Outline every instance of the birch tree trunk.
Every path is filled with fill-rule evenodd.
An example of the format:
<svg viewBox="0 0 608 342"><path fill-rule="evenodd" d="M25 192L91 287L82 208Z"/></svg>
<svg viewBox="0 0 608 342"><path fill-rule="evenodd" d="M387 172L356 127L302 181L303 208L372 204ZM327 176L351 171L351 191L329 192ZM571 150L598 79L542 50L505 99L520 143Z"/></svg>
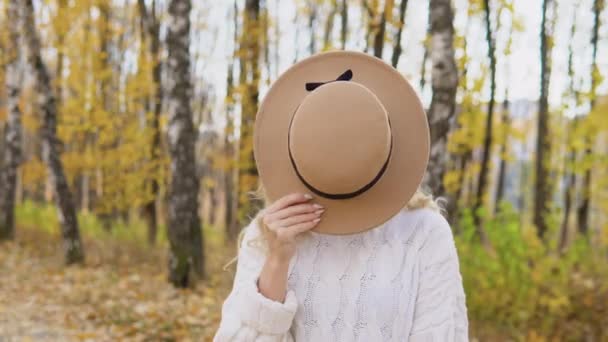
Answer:
<svg viewBox="0 0 608 342"><path fill-rule="evenodd" d="M1 160L0 173L0 240L14 239L14 213L17 173L21 158L22 129L21 122L21 113L19 107L19 101L21 89L22 77L19 48L19 5L17 0L8 1L7 16L8 39L6 50L7 59L6 64L6 77L7 107L8 115L3 137L5 150Z"/></svg>
<svg viewBox="0 0 608 342"><path fill-rule="evenodd" d="M537 138L536 151L535 172L533 222L537 229L537 234L542 240L548 228L547 222L549 211L549 204L551 193L551 189L549 181L549 168L550 152L549 129L548 102L548 97L549 83L551 71L551 62L550 57L551 49L549 38L552 32L552 21L547 19L548 8L551 6L552 0L543 0L542 7L542 15L540 35L540 57L541 65L539 109L537 128Z"/></svg>
<svg viewBox="0 0 608 342"><path fill-rule="evenodd" d="M453 23L453 13L450 0L430 0L430 25L431 43L430 56L432 63L432 98L428 116L431 135L431 150L428 171L425 182L435 196L443 196L445 192L443 178L447 168L447 164L450 159L447 147L447 141L450 123L455 111L455 98L458 81L458 74L455 61L453 43L454 30Z"/></svg>
<svg viewBox="0 0 608 342"><path fill-rule="evenodd" d="M169 280L175 287L186 287L204 275L203 242L198 211L198 200L199 184L195 168L195 154L194 149L196 132L192 119L192 111L190 101L192 90L190 79L190 57L189 53L190 39L190 20L191 4L190 0L171 0L169 4L169 11L168 30L166 40L168 51L168 83L168 143L171 162L171 179L168 208L168 235L170 244L169 265Z"/></svg>
<svg viewBox="0 0 608 342"><path fill-rule="evenodd" d="M65 260L66 264L80 263L84 261L84 252L81 240L77 218L72 196L65 175L59 149L62 143L57 136L57 106L55 94L47 67L42 60L40 52L40 43L35 26L32 0L22 0L22 5L24 44L28 63L32 68L32 72L35 80L36 96L36 102L42 115L42 123L40 129L42 144L42 157L47 166L49 180L57 206L59 220L61 228L64 246Z"/></svg>

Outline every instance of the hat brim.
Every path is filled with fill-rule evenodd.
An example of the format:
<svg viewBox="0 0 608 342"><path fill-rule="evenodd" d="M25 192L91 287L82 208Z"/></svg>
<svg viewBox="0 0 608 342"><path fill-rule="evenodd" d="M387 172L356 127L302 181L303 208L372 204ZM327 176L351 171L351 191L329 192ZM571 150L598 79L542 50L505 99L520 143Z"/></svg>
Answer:
<svg viewBox="0 0 608 342"><path fill-rule="evenodd" d="M336 234L349 234L361 232L383 224L405 206L420 185L429 160L430 140L427 118L419 98L407 80L396 70L380 59L363 53L346 51L334 51L315 55L293 65L276 80L261 103L256 118L254 136L254 154L260 176L267 198L272 201L294 192L311 193L296 175L289 157L288 144L289 124L299 104L309 93L304 86L307 82L330 81L348 69L354 73L351 81L362 84L373 92L385 107L389 116L393 140L393 151L386 171L374 186L362 194L350 199L333 200L315 196L314 201L324 206L326 210L321 221L314 230L319 233Z"/></svg>

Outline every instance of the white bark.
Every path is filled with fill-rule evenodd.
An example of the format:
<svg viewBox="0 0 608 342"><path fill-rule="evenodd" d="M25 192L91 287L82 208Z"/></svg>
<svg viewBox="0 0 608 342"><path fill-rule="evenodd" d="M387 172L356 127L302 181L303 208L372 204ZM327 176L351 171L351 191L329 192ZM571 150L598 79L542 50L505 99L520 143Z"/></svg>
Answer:
<svg viewBox="0 0 608 342"><path fill-rule="evenodd" d="M430 0L430 17L431 49L430 54L432 65L432 86L433 94L428 117L431 133L431 147L430 158L426 183L434 195L443 196L445 192L443 184L443 178L450 158L447 148L447 140L450 124L450 120L454 114L455 108L455 98L458 81L458 75L455 61L453 43L454 30L453 25L453 13L450 0Z"/></svg>
<svg viewBox="0 0 608 342"><path fill-rule="evenodd" d="M6 66L6 78L7 106L8 116L3 139L4 139L5 152L0 165L0 240L7 239L12 239L14 236L14 211L16 188L17 171L20 163L21 155L22 130L21 121L21 113L19 107L19 100L21 89L22 75L19 50L19 37L18 33L19 23L19 9L18 1L12 0L8 2L7 20L9 21L8 26L8 45L6 50L8 58Z"/></svg>
<svg viewBox="0 0 608 342"><path fill-rule="evenodd" d="M190 18L191 4L189 0L171 0L169 6L169 20L167 37L168 57L168 81L168 135L169 151L171 159L171 182L168 209L168 235L170 243L169 272L169 279L175 286L182 287L189 286L191 282L204 274L203 264L202 238L198 208L199 181L196 175L194 146L196 137L196 132L192 119L192 112L190 102L192 87L190 80L190 57L189 53L190 33Z"/></svg>
<svg viewBox="0 0 608 342"><path fill-rule="evenodd" d="M34 76L35 82L37 101L42 117L42 125L40 129L42 144L42 153L43 159L47 165L49 181L55 197L64 244L65 259L67 264L83 262L84 256L73 199L65 176L59 150L61 143L57 136L57 104L55 94L47 67L42 60L40 52L40 42L36 30L34 18L32 0L21 0L17 2L22 3L23 29L25 44L26 58Z"/></svg>

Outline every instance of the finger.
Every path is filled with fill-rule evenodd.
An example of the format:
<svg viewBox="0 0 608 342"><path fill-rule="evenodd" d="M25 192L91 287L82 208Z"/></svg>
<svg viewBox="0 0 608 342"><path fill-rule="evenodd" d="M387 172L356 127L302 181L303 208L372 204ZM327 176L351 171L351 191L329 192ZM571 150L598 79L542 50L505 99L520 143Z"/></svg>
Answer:
<svg viewBox="0 0 608 342"><path fill-rule="evenodd" d="M292 205L300 203L306 202L312 199L312 196L308 194L297 193L293 193L285 196L276 201L270 206L267 209L267 213L273 213L277 211Z"/></svg>
<svg viewBox="0 0 608 342"><path fill-rule="evenodd" d="M298 215L303 214L311 213L318 210L323 209L323 207L317 204L308 203L304 204L299 204L287 207L276 212L270 215L270 220L280 220L285 219L289 217Z"/></svg>
<svg viewBox="0 0 608 342"><path fill-rule="evenodd" d="M309 230L313 228L320 222L321 218L317 218L312 221L301 223L294 225L286 229L294 236Z"/></svg>
<svg viewBox="0 0 608 342"><path fill-rule="evenodd" d="M284 219L278 221L276 225L284 227L289 227L302 223L312 221L317 218L322 214L323 211L324 210L320 209L316 211L311 213L303 214L292 216L290 216Z"/></svg>

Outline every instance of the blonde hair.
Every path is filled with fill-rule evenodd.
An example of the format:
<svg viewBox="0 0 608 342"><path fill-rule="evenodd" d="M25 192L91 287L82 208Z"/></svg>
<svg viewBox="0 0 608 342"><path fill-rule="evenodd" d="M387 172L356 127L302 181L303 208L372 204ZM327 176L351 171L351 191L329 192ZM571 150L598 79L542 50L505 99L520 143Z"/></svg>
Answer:
<svg viewBox="0 0 608 342"><path fill-rule="evenodd" d="M440 197L438 198L434 198L431 193L425 190L420 186L403 209L406 210L412 210L424 208L428 208L438 212L445 215L445 204L446 200Z"/></svg>
<svg viewBox="0 0 608 342"><path fill-rule="evenodd" d="M441 198L435 198L421 186L417 190L404 207L403 210L407 211L412 210L427 208L445 215L445 199ZM266 233L267 227L261 222L262 218L259 214L253 219L258 221L258 226L263 230L261 235L251 241L248 241L248 245L265 248L263 239L259 239ZM251 197L263 200L266 207L269 203L268 199L265 194L264 188L260 185L257 191L251 193ZM237 252L240 247L245 233L245 229L242 229L237 238ZM237 260L238 256L238 252L237 255L224 266L224 270Z"/></svg>

